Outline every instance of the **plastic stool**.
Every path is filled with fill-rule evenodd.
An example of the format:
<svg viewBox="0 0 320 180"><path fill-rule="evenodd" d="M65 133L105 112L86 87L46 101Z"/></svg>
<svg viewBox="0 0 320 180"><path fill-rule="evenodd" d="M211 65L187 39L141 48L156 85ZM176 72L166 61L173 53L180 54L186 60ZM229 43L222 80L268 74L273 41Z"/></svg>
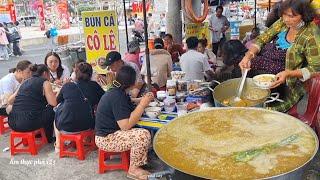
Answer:
<svg viewBox="0 0 320 180"><path fill-rule="evenodd" d="M85 154L86 154L90 151L92 151L96 149L96 147L94 139L94 132L93 130L89 130L87 131L83 131L79 133L75 134L64 134L60 133L60 158L67 156L72 156L76 157L80 160L84 160L85 158ZM74 142L76 147L76 151L70 151L71 145L64 145L65 141L69 141ZM86 142L86 139L89 138L89 142Z"/></svg>
<svg viewBox="0 0 320 180"><path fill-rule="evenodd" d="M11 131L10 138L10 146L11 154L12 156L16 154L17 153L23 152L23 153L27 152L31 153L32 156L37 155L39 149L46 144L47 144L47 140L45 134L45 132L43 128L41 128L39 129L34 131L28 132L21 132ZM21 138L21 142L20 140L16 145L15 143L15 139L17 138ZM40 134L42 136L39 138L35 138L37 137L35 136ZM22 143L24 147L19 147Z"/></svg>
<svg viewBox="0 0 320 180"><path fill-rule="evenodd" d="M1 116L0 114L0 135L4 134L6 131L10 130L10 128L8 124L8 120L7 116Z"/></svg>
<svg viewBox="0 0 320 180"><path fill-rule="evenodd" d="M129 161L130 151L118 152L109 152L99 149L99 173L101 174L108 170L116 170L121 169L127 172L129 168ZM108 164L104 161L109 158L110 158L111 155L120 155L121 159L121 162L117 164Z"/></svg>

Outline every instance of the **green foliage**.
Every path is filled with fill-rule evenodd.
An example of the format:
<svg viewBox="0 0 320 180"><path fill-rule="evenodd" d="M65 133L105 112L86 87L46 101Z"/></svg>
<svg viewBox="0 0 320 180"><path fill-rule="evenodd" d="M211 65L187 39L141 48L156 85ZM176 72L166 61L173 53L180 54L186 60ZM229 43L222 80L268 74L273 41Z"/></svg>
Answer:
<svg viewBox="0 0 320 180"><path fill-rule="evenodd" d="M97 8L93 6L89 6L85 5L83 6L79 6L78 9L79 15L81 15L81 12L84 11L93 11Z"/></svg>

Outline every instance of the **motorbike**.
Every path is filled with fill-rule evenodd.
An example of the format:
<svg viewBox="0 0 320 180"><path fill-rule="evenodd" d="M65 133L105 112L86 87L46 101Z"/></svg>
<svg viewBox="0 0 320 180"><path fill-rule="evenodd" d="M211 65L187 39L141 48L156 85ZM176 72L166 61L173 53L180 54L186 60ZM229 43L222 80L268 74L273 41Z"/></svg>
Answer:
<svg viewBox="0 0 320 180"><path fill-rule="evenodd" d="M131 36L132 40L138 41L140 44L140 42L144 42L144 38L142 32L136 30L132 30L132 35Z"/></svg>

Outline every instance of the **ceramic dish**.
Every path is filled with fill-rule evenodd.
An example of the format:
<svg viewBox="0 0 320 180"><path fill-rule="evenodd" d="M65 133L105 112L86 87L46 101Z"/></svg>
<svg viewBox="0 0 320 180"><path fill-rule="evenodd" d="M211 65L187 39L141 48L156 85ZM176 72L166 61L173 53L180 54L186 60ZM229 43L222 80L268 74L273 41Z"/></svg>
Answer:
<svg viewBox="0 0 320 180"><path fill-rule="evenodd" d="M254 77L253 76L253 80L254 84L260 88L265 89L270 89L271 86L276 79L275 75L271 74L260 74L262 75L258 75Z"/></svg>

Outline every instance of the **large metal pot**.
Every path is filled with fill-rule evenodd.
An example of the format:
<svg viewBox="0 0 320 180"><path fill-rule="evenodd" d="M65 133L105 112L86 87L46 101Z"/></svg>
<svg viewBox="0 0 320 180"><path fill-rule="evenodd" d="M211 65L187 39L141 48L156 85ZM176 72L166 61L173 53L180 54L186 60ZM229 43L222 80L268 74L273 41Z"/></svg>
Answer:
<svg viewBox="0 0 320 180"><path fill-rule="evenodd" d="M177 118L173 120L169 123L163 128L159 130L155 136L153 146L156 153L161 160L171 167L168 169L172 172L164 172L167 173L174 174L170 169L172 169L190 175L190 177L194 177L203 178L209 179L209 177L203 176L199 174L195 173L191 173L191 172L182 168L177 167L172 161L173 157L180 153L176 151L172 151L171 147L159 142L159 138L160 134L164 132L166 133L170 133L166 127L172 125L175 121L179 121L184 117L189 116L195 113L201 113L205 114L209 111L217 111L233 109L248 111L269 112L273 114L279 115L283 121L293 120L298 124L306 128L306 131L310 133L310 135L314 138L315 142L314 149L312 154L310 158L298 167L287 172L273 176L261 179L282 180L298 180L302 179L302 175L308 166L314 158L318 150L319 146L319 141L317 136L313 130L308 126L306 124L295 118L286 114L269 110L259 108L245 107L240 107L236 108L232 107L226 107L222 108L212 108L201 112L197 112L189 113L186 115ZM164 152L168 152L172 158L164 158L163 154L161 154L161 151L158 151L157 146L159 147L159 145L166 147ZM186 139L193 139L191 138L199 139L199 137L193 137L191 132ZM180 129L180 131L182 127L177 127L173 126L173 128ZM203 156L197 158L203 158L205 159L209 157ZM192 147L192 149L197 149L202 147ZM190 164L187 162L180 162L183 164ZM189 120L189 118L185 118L185 120ZM197 117L201 118L201 115ZM183 123L187 123L184 120ZM177 140L173 142L179 142ZM200 137L203 138L208 138L206 137ZM191 127L187 129L192 129ZM189 156L193 158L192 155ZM171 142L173 141L169 141L167 142ZM195 178L188 178L193 179ZM210 141L210 139L207 140ZM210 154L207 155L210 156ZM201 120L203 119L198 119Z"/></svg>
<svg viewBox="0 0 320 180"><path fill-rule="evenodd" d="M214 88L213 95L215 106L216 107L230 107L227 105L223 104L223 103L226 99L230 99L230 97L234 97L237 93L241 78L237 78L235 79L231 79L223 82L218 85ZM261 89L256 86L253 82L252 78L247 78L245 82L244 88L242 94L242 95L255 91L260 91L260 93L264 95L262 96L256 100L246 100L248 103L248 107L263 107L268 103L278 100L279 94L274 92L272 95L269 89ZM244 99L246 98L242 96L243 100Z"/></svg>

